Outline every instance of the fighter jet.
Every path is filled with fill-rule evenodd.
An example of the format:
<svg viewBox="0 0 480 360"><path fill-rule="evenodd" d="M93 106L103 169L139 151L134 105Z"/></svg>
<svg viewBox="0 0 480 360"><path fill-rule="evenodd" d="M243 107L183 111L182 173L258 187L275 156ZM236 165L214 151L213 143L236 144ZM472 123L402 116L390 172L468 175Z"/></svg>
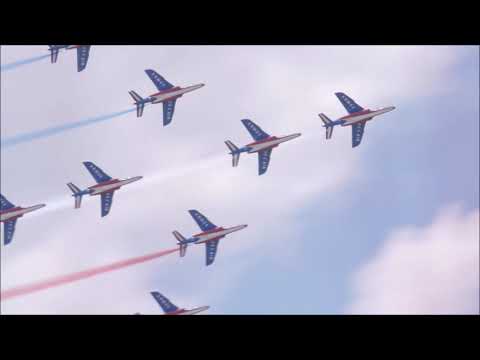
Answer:
<svg viewBox="0 0 480 360"><path fill-rule="evenodd" d="M91 45L49 45L49 50L51 53L51 63L56 63L58 56L60 50L64 49L66 50L77 49L77 69L79 73L86 68L87 63L90 49Z"/></svg>
<svg viewBox="0 0 480 360"><path fill-rule="evenodd" d="M137 112L137 118L142 116L145 104L150 103L154 104L163 103L163 125L166 126L171 123L174 113L176 100L184 94L200 88L204 86L204 84L198 84L182 88L178 86L174 86L153 70L149 69L145 70L145 72L152 81L159 91L159 92L149 96L150 97L144 99L134 91L129 91L129 93L135 101Z"/></svg>
<svg viewBox="0 0 480 360"><path fill-rule="evenodd" d="M4 222L4 245L8 245L12 241L15 230L15 227L17 219L25 214L39 209L47 205L44 204L40 204L24 208L16 206L9 202L4 196L0 194L0 222Z"/></svg>
<svg viewBox="0 0 480 360"><path fill-rule="evenodd" d="M179 308L169 301L169 299L164 296L157 291L155 291L150 293L160 306L166 315L193 315L198 313L209 309L209 306L204 306L192 309L187 309ZM136 313L135 315L140 315L140 313Z"/></svg>
<svg viewBox="0 0 480 360"><path fill-rule="evenodd" d="M253 138L255 142L248 144L241 148L239 148L233 144L230 140L225 141L225 143L229 149L232 156L232 166L235 167L238 165L240 155L242 152L253 153L258 153L259 167L259 175L264 174L267 170L269 165L272 149L276 147L281 143L291 140L300 136L300 133L279 137L271 136L265 132L257 125L252 121L247 119L243 119L242 122Z"/></svg>
<svg viewBox="0 0 480 360"><path fill-rule="evenodd" d="M190 244L200 244L205 243L206 247L206 266L210 265L214 262L218 246L219 240L229 234L243 229L247 227L247 225L241 225L228 228L218 227L211 222L197 210L189 210L190 214L196 222L202 231L201 233L194 235L188 239L181 235L178 231L174 231L173 234L178 241L177 243L180 247L180 257L184 257L186 253L187 247Z"/></svg>
<svg viewBox="0 0 480 360"><path fill-rule="evenodd" d="M93 177L97 183L97 184L81 191L77 186L72 183L68 183L67 185L73 193L72 195L75 199L75 208L80 208L81 204L82 196L88 194L92 196L97 195L101 195L101 217L108 215L112 204L114 192L124 185L137 181L143 178L142 176L138 176L122 180L118 179L113 179L104 172L97 166L91 162L83 162L84 165Z"/></svg>
<svg viewBox="0 0 480 360"><path fill-rule="evenodd" d="M338 125L345 126L352 126L352 148L357 147L361 143L366 122L373 119L373 117L389 112L395 109L395 107L391 106L375 110L365 109L360 106L344 93L339 92L335 94L349 114L335 121L330 120L325 114L321 113L319 116L323 122L326 129L326 139L330 139L332 136L334 126Z"/></svg>

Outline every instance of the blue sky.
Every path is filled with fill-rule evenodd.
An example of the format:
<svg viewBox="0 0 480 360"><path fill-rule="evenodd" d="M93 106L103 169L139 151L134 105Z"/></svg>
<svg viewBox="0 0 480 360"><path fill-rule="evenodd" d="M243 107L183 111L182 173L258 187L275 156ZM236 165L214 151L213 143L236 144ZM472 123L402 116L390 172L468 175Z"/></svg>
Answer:
<svg viewBox="0 0 480 360"><path fill-rule="evenodd" d="M44 201L52 210L19 221L16 237L10 247L2 247L2 289L55 275L173 246L172 229L188 235L198 231L186 210L196 207L218 225L250 224L249 228L221 242L216 264L205 269L203 249L191 249L186 259L168 258L1 304L3 313L159 313L148 292L157 289L182 306L211 305L211 314L333 314L350 312L351 304L360 303L355 288L364 284L372 294L357 312L375 312L378 289L370 285L375 279L354 280L367 264L385 264L384 252L399 230L412 227L420 231L447 226L438 214L458 203L463 215L454 216L465 230L463 247L478 250L450 253L434 259L431 252L416 252L418 263L453 264L445 270L454 279L460 264L471 264L460 291L442 275L424 280L432 291L405 309L393 301L385 312L478 312L478 291L473 295L478 288L479 91L479 47L100 47L93 47L87 70L77 75L73 54L60 54L59 63L38 62L2 72L2 141L20 134L128 109L131 103L127 91L133 89L145 96L156 91L142 70L152 68L180 87L204 81L205 87L178 100L173 126L161 128L161 106L146 108L142 120L132 114L51 137L2 149L2 194L22 206ZM86 160L94 161L113 177L145 175L146 185L129 187L117 193L109 219L100 219L98 199L88 198L81 210L74 210L65 183L71 181L83 187L92 182L80 162ZM250 140L239 119L249 117L275 136L300 131L304 136L274 150L268 175L256 177L257 158L242 155L239 168L231 169L223 139L242 145ZM351 149L349 128L336 128L332 139L327 142L317 114L323 112L333 119L346 113L332 93L343 90L366 108L394 105L397 110L367 124L362 146ZM45 51L45 47L2 47L2 64L38 55ZM406 241L422 247L422 237L414 234ZM432 236L431 243L441 251L444 243ZM454 293L468 300L449 299L445 293ZM443 233L453 242L450 223ZM395 268L401 276L415 269ZM432 304L437 297L446 296L442 305ZM473 223L460 221L473 213ZM387 272L394 283L396 273ZM412 291L407 285L397 291ZM118 294L113 305L111 293Z"/></svg>

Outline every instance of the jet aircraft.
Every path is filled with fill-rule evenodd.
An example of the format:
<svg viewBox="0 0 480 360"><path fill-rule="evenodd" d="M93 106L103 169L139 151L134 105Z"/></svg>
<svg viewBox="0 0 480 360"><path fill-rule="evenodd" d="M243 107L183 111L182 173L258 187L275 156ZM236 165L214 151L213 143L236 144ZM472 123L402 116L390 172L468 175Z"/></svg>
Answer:
<svg viewBox="0 0 480 360"><path fill-rule="evenodd" d="M247 225L242 225L226 228L216 226L197 210L189 210L189 212L202 231L202 232L192 236L188 239L181 235L178 231L174 231L173 234L177 240L177 243L180 247L180 255L181 257L185 256L188 244L201 244L205 243L206 247L206 266L210 265L214 262L217 251L219 240L229 234L243 229L247 227Z"/></svg>
<svg viewBox="0 0 480 360"><path fill-rule="evenodd" d="M109 214L112 205L114 192L124 185L137 181L143 178L142 176L138 176L122 180L118 179L113 179L92 162L82 162L98 184L91 186L84 190L80 190L77 186L72 183L66 184L73 193L72 195L75 199L75 208L80 208L83 195L87 195L88 194L92 196L99 195L101 196L101 216L103 217Z"/></svg>
<svg viewBox="0 0 480 360"><path fill-rule="evenodd" d="M77 49L77 71L80 72L86 68L89 56L89 53L91 45L49 45L49 50L51 53L51 63L56 63L58 56L60 50L64 49L66 50Z"/></svg>
<svg viewBox="0 0 480 360"><path fill-rule="evenodd" d="M134 99L137 111L137 118L142 116L145 105L149 103L155 104L159 103L163 103L163 125L167 126L172 120L175 108L176 100L181 97L186 93L196 90L204 86L204 84L197 84L183 88L173 85L166 80L155 71L150 69L145 70L147 75L152 81L157 88L159 92L149 96L148 98L143 98L134 91L129 91L130 96Z"/></svg>
<svg viewBox="0 0 480 360"><path fill-rule="evenodd" d="M325 114L321 113L319 116L323 122L326 129L326 139L332 138L333 128L338 125L345 126L352 126L352 148L357 147L361 143L366 122L371 120L376 116L389 112L395 109L395 107L391 106L375 110L365 109L360 106L353 100L345 94L341 92L334 93L335 94L349 114L335 121L330 120Z"/></svg>
<svg viewBox="0 0 480 360"><path fill-rule="evenodd" d="M225 141L225 143L229 149L232 156L232 166L234 167L238 166L240 154L243 152L250 153L258 153L258 174L261 175L267 171L269 164L272 150L280 144L298 137L302 134L298 133L280 137L272 136L268 134L252 121L248 119L243 119L242 122L255 141L255 142L248 144L241 148L239 148L229 140Z"/></svg>
<svg viewBox="0 0 480 360"><path fill-rule="evenodd" d="M4 245L8 245L12 241L15 230L16 223L17 219L25 214L30 212L35 211L47 205L44 204L40 204L24 208L14 205L10 202L2 195L0 195L0 222L4 222Z"/></svg>
<svg viewBox="0 0 480 360"><path fill-rule="evenodd" d="M209 309L209 306L203 306L191 309L179 308L175 305L167 298L163 295L157 291L151 292L151 294L165 313L165 315L193 315L198 313Z"/></svg>

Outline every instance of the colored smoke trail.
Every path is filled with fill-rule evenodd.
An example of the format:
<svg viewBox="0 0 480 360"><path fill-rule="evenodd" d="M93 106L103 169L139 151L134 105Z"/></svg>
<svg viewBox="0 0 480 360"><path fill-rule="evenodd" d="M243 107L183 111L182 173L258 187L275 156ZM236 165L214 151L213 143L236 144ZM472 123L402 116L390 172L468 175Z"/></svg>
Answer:
<svg viewBox="0 0 480 360"><path fill-rule="evenodd" d="M136 111L134 107L133 109L126 110L96 117L62 125L48 128L31 132L25 133L15 136L1 140L1 148L5 148L17 145L23 143L45 138L67 131L82 127L88 126L93 124L111 119Z"/></svg>
<svg viewBox="0 0 480 360"><path fill-rule="evenodd" d="M1 72L14 69L20 66L30 64L41 60L45 58L50 57L50 54L46 54L44 55L38 56L26 59L3 65L0 66L0 70Z"/></svg>
<svg viewBox="0 0 480 360"><path fill-rule="evenodd" d="M137 264L152 260L175 252L179 250L178 248L173 248L175 249L166 250L142 256L116 262L111 264L98 267L91 269L78 272L39 282L6 290L0 293L0 301L2 301L29 294L50 288L68 284L77 281L120 269Z"/></svg>

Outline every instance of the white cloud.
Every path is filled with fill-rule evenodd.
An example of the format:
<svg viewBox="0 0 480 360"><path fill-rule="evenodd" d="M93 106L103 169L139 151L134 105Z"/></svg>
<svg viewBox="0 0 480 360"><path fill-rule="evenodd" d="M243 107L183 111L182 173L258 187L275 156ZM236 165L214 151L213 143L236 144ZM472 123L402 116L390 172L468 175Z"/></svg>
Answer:
<svg viewBox="0 0 480 360"><path fill-rule="evenodd" d="M372 259L358 270L354 278L354 298L347 310L348 313L365 314L470 314L479 312L479 209L466 213L462 212L459 206L451 206L441 210L432 223L424 227L406 227L395 230L390 234Z"/></svg>

